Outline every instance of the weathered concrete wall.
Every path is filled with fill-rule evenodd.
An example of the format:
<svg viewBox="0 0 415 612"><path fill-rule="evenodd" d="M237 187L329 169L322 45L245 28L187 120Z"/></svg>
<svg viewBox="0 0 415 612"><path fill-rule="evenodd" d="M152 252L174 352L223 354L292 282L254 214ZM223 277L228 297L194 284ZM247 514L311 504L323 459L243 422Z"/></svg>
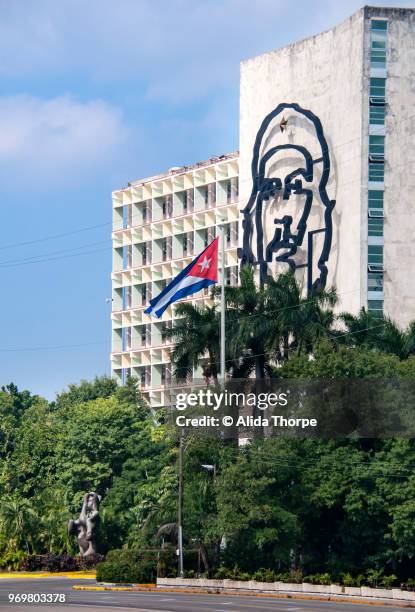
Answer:
<svg viewBox="0 0 415 612"><path fill-rule="evenodd" d="M384 235L385 287L385 312L403 326L415 319L415 136L415 11L396 9L388 12L390 19L388 30L388 45L386 93L387 104L385 150L385 212Z"/></svg>
<svg viewBox="0 0 415 612"><path fill-rule="evenodd" d="M362 134L363 38L365 13L361 10L332 30L272 52L248 60L241 63L240 118L240 195L241 209L248 202L252 186L251 169L252 150L257 132L264 117L282 102L296 102L302 107L310 110L320 118L329 149L331 161L331 173L327 188L328 197L337 201L333 213L333 240L328 266L329 271L327 286L336 285L341 298L341 309L355 311L365 302L364 281L361 269L362 253L364 249L361 170ZM316 152L316 140L312 130L299 129L297 120L291 121L292 112L286 112L287 128L282 134L277 125L266 147L289 142L301 143L312 152ZM319 170L316 165L313 208L307 229L318 229L324 226L318 188ZM267 217L268 233L273 232L273 221L276 215L280 215L285 203L279 198L274 201ZM283 176L293 168L292 159L286 159L278 167L269 169L268 176ZM303 198L290 199L287 209L298 219ZM286 268L286 264L280 264L273 272ZM305 281L305 270L298 274ZM294 134L289 133L292 122ZM306 243L301 246L305 252Z"/></svg>
<svg viewBox="0 0 415 612"><path fill-rule="evenodd" d="M171 578L157 578L157 588L184 588L206 590L217 590L241 592L255 592L307 595L318 595L330 597L334 596L341 597L350 597L358 599L397 600L409 602L415 602L415 593L396 589L389 589L362 587L346 587L338 585L314 585L307 583L285 583L281 582L267 583L252 581L246 581L199 579Z"/></svg>

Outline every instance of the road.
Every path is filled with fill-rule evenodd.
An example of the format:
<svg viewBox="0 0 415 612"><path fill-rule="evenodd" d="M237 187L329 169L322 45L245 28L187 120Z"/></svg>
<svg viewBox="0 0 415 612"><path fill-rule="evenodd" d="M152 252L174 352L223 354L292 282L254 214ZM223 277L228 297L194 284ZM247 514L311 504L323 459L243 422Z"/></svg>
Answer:
<svg viewBox="0 0 415 612"><path fill-rule="evenodd" d="M154 592L75 591L71 588L75 584L84 584L92 586L96 582L89 580L72 580L65 578L50 578L46 579L0 579L0 609L6 611L27 611L31 608L38 612L45 611L49 612L67 609L76 612L119 612L135 610L139 612L312 612L392 612L402 612L402 607L373 605L369 606L347 603L308 601L252 597L248 596L200 595L182 593ZM33 593L64 594L66 598L66 603L36 604L17 604L9 603L9 594Z"/></svg>

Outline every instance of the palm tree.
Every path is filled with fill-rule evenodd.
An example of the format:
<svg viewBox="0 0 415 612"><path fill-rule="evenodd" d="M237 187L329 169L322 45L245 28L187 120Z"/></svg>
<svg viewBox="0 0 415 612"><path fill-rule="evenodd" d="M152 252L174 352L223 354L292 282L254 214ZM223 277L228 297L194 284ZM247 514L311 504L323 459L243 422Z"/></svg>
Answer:
<svg viewBox="0 0 415 612"><path fill-rule="evenodd" d="M257 379L263 379L269 367L268 353L266 349L270 335L276 334L275 325L275 319L269 317L267 300L268 296L266 290L259 290L255 282L253 270L247 267L241 270L240 277L240 285L226 288L225 294L227 318L226 323L228 346L233 359L232 368L234 377L248 376L253 369Z"/></svg>
<svg viewBox="0 0 415 612"><path fill-rule="evenodd" d="M306 297L302 296L302 289L291 270L280 274L276 280L268 282L265 289L268 295L267 303L269 316L275 318L275 328L279 331L279 335L273 337L268 344L269 348L274 348L277 361L287 360L291 352L302 353L312 353L315 346L322 338L330 338L335 318L332 309L337 302L337 295L335 289L314 291L311 296Z"/></svg>
<svg viewBox="0 0 415 612"><path fill-rule="evenodd" d="M219 366L219 315L214 307L207 306L203 308L187 303L180 303L177 308L176 312L179 318L175 321L173 328L165 331L166 337L172 338L175 343L172 353L172 361L174 366L173 375L178 380L185 380L192 372L193 368L203 365L203 375L207 381L211 378L217 383Z"/></svg>
<svg viewBox="0 0 415 612"><path fill-rule="evenodd" d="M339 332L337 340L350 346L365 346L370 349L378 350L386 353L393 354L401 359L405 359L410 355L415 353L415 321L411 322L406 330L401 330L389 317L376 315L362 308L357 316L349 313L344 313L339 317L345 325L346 329L346 333Z"/></svg>
<svg viewBox="0 0 415 612"><path fill-rule="evenodd" d="M376 315L362 307L358 315L347 313L340 314L339 318L344 324L346 328L346 332L338 332L336 340L349 346L365 346L370 349L378 350L387 353L393 354L401 358L405 358L408 354L411 342L411 332L407 333L399 329L397 325L388 317Z"/></svg>
<svg viewBox="0 0 415 612"><path fill-rule="evenodd" d="M288 359L290 351L311 353L316 343L323 337L330 337L334 318L331 308L337 300L335 290L315 292L311 298L303 297L301 288L291 271L280 275L276 280L270 279L261 289L257 285L253 268L246 267L241 270L239 286L227 286L225 291L226 309L226 363L234 378L244 378L254 373L256 379L262 379L271 373L273 364ZM181 380L186 379L193 369L202 364L205 378L217 381L219 366L219 314L214 306L202 308L186 303L178 305L177 313L180 317L166 334L175 341L172 357L175 378ZM219 288L212 290L212 297L218 296Z"/></svg>
<svg viewBox="0 0 415 612"><path fill-rule="evenodd" d="M415 354L415 320L409 324L409 325L406 331L405 332L405 337L404 344L406 353L408 356L411 355Z"/></svg>
<svg viewBox="0 0 415 612"><path fill-rule="evenodd" d="M0 510L0 528L2 532L6 534L12 546L19 550L25 549L27 553L34 552L34 526L38 521L38 517L36 512L28 499L14 495L2 499Z"/></svg>

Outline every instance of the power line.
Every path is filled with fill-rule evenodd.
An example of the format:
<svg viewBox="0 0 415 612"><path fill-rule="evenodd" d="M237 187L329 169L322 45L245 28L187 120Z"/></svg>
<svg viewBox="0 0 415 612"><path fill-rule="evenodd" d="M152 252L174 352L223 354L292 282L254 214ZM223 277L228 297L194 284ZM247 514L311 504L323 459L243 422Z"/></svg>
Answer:
<svg viewBox="0 0 415 612"><path fill-rule="evenodd" d="M103 341L83 343L63 345L48 346L32 347L27 347L15 349L8 349L0 348L0 352L22 352L43 351L56 350L67 349L97 345L108 344L109 340Z"/></svg>
<svg viewBox="0 0 415 612"><path fill-rule="evenodd" d="M2 265L1 268L10 268L22 266L26 265L43 263L76 257L92 254L105 251L107 252L110 250L107 248L99 248L101 249L96 249L79 253L75 253L73 254L47 258L43 259L40 259L36 261L28 261L14 264Z"/></svg>
<svg viewBox="0 0 415 612"><path fill-rule="evenodd" d="M100 241L89 243L75 247L70 248L66 249L62 249L57 251L41 254L19 259L0 261L0 267L4 266L7 264L11 264L27 262L31 263L34 260L41 258L46 258L50 256L69 252L83 249L92 246L108 243L109 239Z"/></svg>
<svg viewBox="0 0 415 612"><path fill-rule="evenodd" d="M60 238L67 236L72 235L83 232L110 225L112 222L103 223L78 229L63 233L47 236L39 239L27 241L1 246L0 249L1 250L23 246L47 241Z"/></svg>

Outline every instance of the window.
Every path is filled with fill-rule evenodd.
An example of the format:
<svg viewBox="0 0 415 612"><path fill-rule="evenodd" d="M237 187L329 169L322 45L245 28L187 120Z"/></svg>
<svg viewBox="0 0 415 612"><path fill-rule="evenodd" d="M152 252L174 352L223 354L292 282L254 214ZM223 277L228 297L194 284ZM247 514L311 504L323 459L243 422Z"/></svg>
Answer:
<svg viewBox="0 0 415 612"><path fill-rule="evenodd" d="M162 260L163 262L171 260L172 256L172 238L170 235L169 237L163 238L161 242L162 256Z"/></svg>
<svg viewBox="0 0 415 612"><path fill-rule="evenodd" d="M386 43L382 44L383 43L376 43L372 41L371 56L370 54L371 62L371 66L374 68L386 68Z"/></svg>
<svg viewBox="0 0 415 612"><path fill-rule="evenodd" d="M385 123L385 107L383 106L375 106L371 105L370 108L369 119L370 125L384 125Z"/></svg>
<svg viewBox="0 0 415 612"><path fill-rule="evenodd" d="M229 248L231 245L231 223L227 223L229 224L226 224L226 246Z"/></svg>
<svg viewBox="0 0 415 612"><path fill-rule="evenodd" d="M373 291L382 292L383 290L383 273L368 273L368 291Z"/></svg>
<svg viewBox="0 0 415 612"><path fill-rule="evenodd" d="M238 242L238 222L236 221L231 223L231 246L237 246Z"/></svg>
<svg viewBox="0 0 415 612"><path fill-rule="evenodd" d="M207 244L210 244L215 238L215 229L214 227L210 227L208 228L207 229Z"/></svg>
<svg viewBox="0 0 415 612"><path fill-rule="evenodd" d="M206 248L208 246L209 242L209 235L208 230L206 227L203 231L202 229L202 235L204 243L204 247Z"/></svg>
<svg viewBox="0 0 415 612"><path fill-rule="evenodd" d="M151 264L152 258L152 246L151 242L147 242L145 246L146 246L146 263L147 265Z"/></svg>
<svg viewBox="0 0 415 612"><path fill-rule="evenodd" d="M163 321L161 325L161 339L163 344L169 343L170 341L170 336L167 335L167 331L172 329L172 321Z"/></svg>
<svg viewBox="0 0 415 612"><path fill-rule="evenodd" d="M151 264L152 254L152 247L151 242L146 242L141 245L141 265L145 266Z"/></svg>
<svg viewBox="0 0 415 612"><path fill-rule="evenodd" d="M384 161L385 145L385 137L377 135L369 135L369 157L370 161Z"/></svg>
<svg viewBox="0 0 415 612"><path fill-rule="evenodd" d="M371 22L371 27L372 31L377 30L377 31L381 31L386 33L387 29L388 22L385 20L379 20L373 19Z"/></svg>
<svg viewBox="0 0 415 612"><path fill-rule="evenodd" d="M131 327L126 327L122 328L122 351L129 351L131 348Z"/></svg>
<svg viewBox="0 0 415 612"><path fill-rule="evenodd" d="M229 285L233 286L237 285L238 281L238 267L236 266L230 266L232 267L228 267L225 269L226 279L226 284Z"/></svg>
<svg viewBox="0 0 415 612"><path fill-rule="evenodd" d="M131 368L123 368L121 371L121 377L122 381L121 381L123 385L126 384L127 380L131 375Z"/></svg>
<svg viewBox="0 0 415 612"><path fill-rule="evenodd" d="M184 234L183 235L182 239L183 249L183 256L193 255L193 232L189 232Z"/></svg>
<svg viewBox="0 0 415 612"><path fill-rule="evenodd" d="M372 182L383 182L384 180L384 165L383 163L375 162L369 162L369 181Z"/></svg>
<svg viewBox="0 0 415 612"><path fill-rule="evenodd" d="M226 225L226 244L227 248L229 248L233 246L236 246L238 241L238 222L231 222Z"/></svg>
<svg viewBox="0 0 415 612"><path fill-rule="evenodd" d="M378 316L382 316L383 314L383 301L381 300L368 300L368 311Z"/></svg>
<svg viewBox="0 0 415 612"><path fill-rule="evenodd" d="M151 283L146 283L141 285L141 292L142 306L146 306L147 304L151 299L152 298Z"/></svg>
<svg viewBox="0 0 415 612"><path fill-rule="evenodd" d="M131 286L126 286L122 287L122 309L125 310L131 308L131 304L132 288Z"/></svg>
<svg viewBox="0 0 415 612"><path fill-rule="evenodd" d="M150 223L152 219L152 200L148 200L143 203L142 212L142 220L143 224Z"/></svg>
<svg viewBox="0 0 415 612"><path fill-rule="evenodd" d="M151 344L151 325L149 324L145 324L141 326L141 345L143 346L147 346Z"/></svg>
<svg viewBox="0 0 415 612"><path fill-rule="evenodd" d="M369 217L378 217L383 218L384 200L384 192L380 190L368 190L368 211Z"/></svg>
<svg viewBox="0 0 415 612"><path fill-rule="evenodd" d="M238 185L238 177L232 177L231 180L231 201L234 202L238 199L238 194L239 190Z"/></svg>
<svg viewBox="0 0 415 612"><path fill-rule="evenodd" d="M162 203L163 219L171 218L171 217L173 213L173 203L172 194L170 194L165 196Z"/></svg>
<svg viewBox="0 0 415 612"><path fill-rule="evenodd" d="M161 367L161 385L164 386L169 386L171 383L171 368L170 364L162 364Z"/></svg>
<svg viewBox="0 0 415 612"><path fill-rule="evenodd" d="M132 245L127 245L123 246L123 269L131 268L132 266Z"/></svg>
<svg viewBox="0 0 415 612"><path fill-rule="evenodd" d="M383 218L373 218L369 217L368 222L368 235L371 236L383 236L383 229L384 225Z"/></svg>
<svg viewBox="0 0 415 612"><path fill-rule="evenodd" d="M370 80L370 98L374 98L374 102L378 101L380 103L382 100L384 104L386 96L386 78L373 78L373 76Z"/></svg>
<svg viewBox="0 0 415 612"><path fill-rule="evenodd" d="M185 208L186 212L192 212L194 208L194 198L193 189L188 189L185 193Z"/></svg>
<svg viewBox="0 0 415 612"><path fill-rule="evenodd" d="M371 44L370 59L372 68L382 69L386 69L387 47L387 21L378 21L372 20Z"/></svg>
<svg viewBox="0 0 415 612"><path fill-rule="evenodd" d="M227 181L226 186L226 199L227 203L232 203L236 201L237 201L238 195L238 177L233 177Z"/></svg>
<svg viewBox="0 0 415 612"><path fill-rule="evenodd" d="M216 183L210 183L208 186L208 202L207 202L209 207L215 206L216 202Z"/></svg>
<svg viewBox="0 0 415 612"><path fill-rule="evenodd" d="M141 388L145 388L150 386L151 384L151 367L149 366L145 366L140 368L140 384Z"/></svg>
<svg viewBox="0 0 415 612"><path fill-rule="evenodd" d="M131 227L132 223L132 206L133 205L130 204L123 206L123 228L125 229Z"/></svg>
<svg viewBox="0 0 415 612"><path fill-rule="evenodd" d="M226 186L227 194L226 198L228 204L229 203L232 201L232 193L231 184L231 180L228 180Z"/></svg>
<svg viewBox="0 0 415 612"><path fill-rule="evenodd" d="M216 183L211 183L203 187L203 191L202 191L204 199L205 207L205 208L209 208L215 206L216 200Z"/></svg>
<svg viewBox="0 0 415 612"><path fill-rule="evenodd" d="M383 272L383 246L379 245L368 245L368 272Z"/></svg>

